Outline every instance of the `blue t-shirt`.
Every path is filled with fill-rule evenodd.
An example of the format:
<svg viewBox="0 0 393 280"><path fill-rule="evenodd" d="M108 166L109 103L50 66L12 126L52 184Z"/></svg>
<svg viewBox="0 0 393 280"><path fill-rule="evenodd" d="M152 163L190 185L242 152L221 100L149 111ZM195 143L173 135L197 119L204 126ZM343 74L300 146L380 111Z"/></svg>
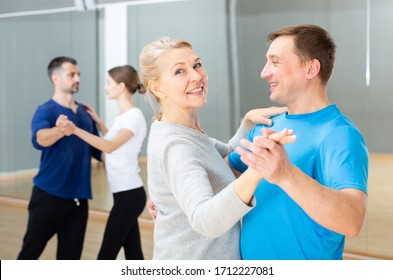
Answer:
<svg viewBox="0 0 393 280"><path fill-rule="evenodd" d="M283 114L272 118L273 124L272 129L279 131L285 128L293 129L297 138L296 142L285 146L290 161L308 175L324 186L338 190L348 188L355 188L367 193L368 167L368 151L364 140L357 128L335 105L331 105L315 113L293 115ZM241 251L243 259L286 259L342 259L345 237L322 226L309 217L296 202L291 199L279 186L271 184L265 180L261 180L256 190L255 195L257 202L256 207L247 214L243 220L241 238ZM232 167L241 172L245 171L247 167L240 159L239 153L233 152L228 158ZM257 125L250 131L248 140L252 141L255 136L260 136L263 125Z"/></svg>
<svg viewBox="0 0 393 280"><path fill-rule="evenodd" d="M93 120L88 114L83 106L79 105L76 114L71 109L61 106L52 99L37 108L32 120L32 142L34 147L42 151L40 165L38 173L33 180L34 184L39 188L52 195L60 198L69 199L87 199L92 198L91 183L91 155L100 160L101 156L101 152L86 143L75 135L65 136L49 147L42 147L37 143L36 134L38 130L54 127L57 119L60 114L66 115L68 119L74 122L76 126L98 136L98 132Z"/></svg>

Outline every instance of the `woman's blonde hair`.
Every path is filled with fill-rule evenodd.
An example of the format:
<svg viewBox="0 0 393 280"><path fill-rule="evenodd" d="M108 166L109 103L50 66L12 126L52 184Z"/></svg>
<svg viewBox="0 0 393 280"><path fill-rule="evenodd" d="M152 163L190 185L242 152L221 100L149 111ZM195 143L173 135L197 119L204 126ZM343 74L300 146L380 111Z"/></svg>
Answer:
<svg viewBox="0 0 393 280"><path fill-rule="evenodd" d="M148 99L155 112L156 112L155 106L154 106L150 95L153 95L155 99L159 104L160 100L158 98L151 89L152 81L158 81L161 74L162 68L163 67L161 59L165 52L169 50L174 49L188 48L192 49L192 45L188 42L184 40L180 39L175 39L168 37L163 37L159 39L150 43L143 48L140 55L140 69L142 82L149 92ZM156 114L156 119L160 119L160 113Z"/></svg>

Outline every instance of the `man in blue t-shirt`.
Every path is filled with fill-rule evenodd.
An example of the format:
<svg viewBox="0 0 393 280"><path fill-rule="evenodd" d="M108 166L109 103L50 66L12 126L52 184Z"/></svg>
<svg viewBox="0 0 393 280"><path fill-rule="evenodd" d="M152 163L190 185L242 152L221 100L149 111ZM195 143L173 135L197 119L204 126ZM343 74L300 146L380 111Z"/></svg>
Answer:
<svg viewBox="0 0 393 280"><path fill-rule="evenodd" d="M85 130L98 135L94 122L83 107L74 101L74 94L79 90L80 72L76 60L68 57L57 57L48 64L48 74L54 86L54 93L51 99L37 108L32 120L32 142L34 147L42 151L40 165L38 173L33 179L34 185L29 205L29 219L21 250L17 259L38 259L50 238L56 234L58 242L56 259L80 259L82 251L88 216L88 199L92 199L91 182L91 156L101 161L101 152L87 144L72 133L76 125ZM58 127L59 122L64 124Z"/></svg>
<svg viewBox="0 0 393 280"><path fill-rule="evenodd" d="M263 179L259 184L255 193L257 204L243 219L241 238L242 259L342 259L345 236L354 237L360 232L365 216L367 200L368 152L364 139L353 123L333 104L328 100L326 86L332 74L335 61L335 44L329 33L316 25L299 25L284 28L270 33L268 39L271 43L267 52L267 62L260 76L269 82L271 93L270 98L273 102L288 105L288 112L272 118L273 124L269 129L279 131L285 128L293 129L297 138L296 142L284 147L265 136L272 132L262 125L257 125L249 134L248 140L242 141L243 148L240 147L227 158L234 171L244 172L249 165L263 174ZM259 155L259 162L256 166L251 159L251 150Z"/></svg>

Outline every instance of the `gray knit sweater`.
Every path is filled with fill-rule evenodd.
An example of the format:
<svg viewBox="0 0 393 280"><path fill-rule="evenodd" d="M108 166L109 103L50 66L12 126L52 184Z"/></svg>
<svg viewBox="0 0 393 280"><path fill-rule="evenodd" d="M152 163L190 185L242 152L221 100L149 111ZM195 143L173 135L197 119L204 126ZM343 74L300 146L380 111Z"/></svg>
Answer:
<svg viewBox="0 0 393 280"><path fill-rule="evenodd" d="M240 259L239 239L240 231L240 219L253 208L242 202L234 191L233 187L234 175L223 159L237 146L241 138L245 138L248 132L241 127L227 145L211 138L206 135L188 127L171 123L156 122L152 124L148 142L148 159L147 166L149 195L158 209L158 213L154 230L154 248L153 259Z"/></svg>

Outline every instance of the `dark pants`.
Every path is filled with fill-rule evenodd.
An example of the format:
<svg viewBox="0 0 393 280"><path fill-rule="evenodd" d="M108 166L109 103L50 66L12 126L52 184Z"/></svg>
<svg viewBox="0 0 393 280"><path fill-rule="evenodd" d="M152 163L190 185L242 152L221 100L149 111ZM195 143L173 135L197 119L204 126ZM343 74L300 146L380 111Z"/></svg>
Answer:
<svg viewBox="0 0 393 280"><path fill-rule="evenodd" d="M74 199L63 199L53 196L35 186L34 185L28 209L29 215L27 229L23 241L22 248L18 256L18 259L26 260L31 259L38 259L45 248L48 241L57 233L57 254L56 258L60 260L75 260L80 259L82 252L88 217L88 203L87 199L75 201Z"/></svg>
<svg viewBox="0 0 393 280"><path fill-rule="evenodd" d="M98 259L111 260L115 260L122 246L124 249L126 260L142 260L144 259L141 246L140 233L137 219L144 209L146 202L146 194L144 188L140 186L140 188L113 194L114 200L114 204L111 210L107 223L100 251L99 250Z"/></svg>

